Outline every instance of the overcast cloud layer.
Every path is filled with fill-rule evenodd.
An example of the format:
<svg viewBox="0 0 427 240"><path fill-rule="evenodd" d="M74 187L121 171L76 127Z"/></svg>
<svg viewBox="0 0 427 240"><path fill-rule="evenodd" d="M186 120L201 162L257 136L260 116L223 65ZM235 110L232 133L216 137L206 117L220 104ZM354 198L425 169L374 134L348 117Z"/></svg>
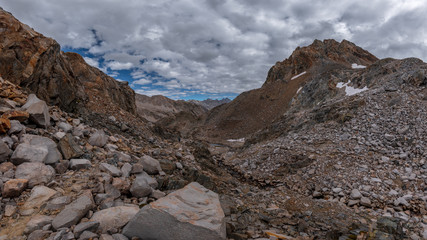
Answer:
<svg viewBox="0 0 427 240"><path fill-rule="evenodd" d="M126 0L1 0L0 6L9 11L17 18L45 35L56 39L64 49L74 49L82 53L88 63L119 79L127 80L137 92L149 95L160 94L175 98L197 98L231 96L261 86L265 79L269 68L276 62L287 58L296 47L310 44L315 39L347 39L368 50L379 58L390 57L398 58L417 57L427 61L427 4L425 0L413 1L382 0L358 1L272 0L213 0L209 1L197 0Z"/></svg>

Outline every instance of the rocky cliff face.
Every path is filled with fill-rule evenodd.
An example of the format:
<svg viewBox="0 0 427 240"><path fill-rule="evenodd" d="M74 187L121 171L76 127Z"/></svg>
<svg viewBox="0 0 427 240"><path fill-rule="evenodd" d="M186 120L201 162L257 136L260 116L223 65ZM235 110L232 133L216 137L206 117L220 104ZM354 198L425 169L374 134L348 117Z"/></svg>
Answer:
<svg viewBox="0 0 427 240"><path fill-rule="evenodd" d="M20 22L9 13L0 9L0 76L29 90L50 104L55 104L68 111L80 111L90 107L92 111L105 113L108 109L113 108L122 109L132 113L136 113L136 106L134 100L134 92L125 84L119 82L108 76L97 69L90 66L78 55L73 53L65 53L61 52L59 44L54 40L36 32L28 26ZM101 105L106 108L95 107ZM105 106L106 102L109 106Z"/></svg>
<svg viewBox="0 0 427 240"><path fill-rule="evenodd" d="M369 66L378 60L375 56L357 46L352 43L344 40L340 44L334 40L326 40L322 41L316 40L309 46L296 49L288 59L278 63L270 69L264 85L260 88L243 93L237 97L231 102L213 109L209 113L203 126L200 130L199 135L217 139L238 138L246 137L269 125L285 113L289 109L294 98L306 84L311 86L312 92L307 97L306 105L312 105L317 103L321 99L325 99L336 93L329 91L329 78L331 73L335 71L347 70L352 71L353 67Z"/></svg>
<svg viewBox="0 0 427 240"><path fill-rule="evenodd" d="M264 85L277 81L289 81L294 76L300 74L314 66L322 66L334 64L342 65L350 68L353 64L367 66L379 60L373 55L367 51L346 40L344 40L340 43L332 39L324 40L325 41L315 40L311 45L304 47L299 47L295 49L291 56L282 62L278 62L269 70L267 78Z"/></svg>

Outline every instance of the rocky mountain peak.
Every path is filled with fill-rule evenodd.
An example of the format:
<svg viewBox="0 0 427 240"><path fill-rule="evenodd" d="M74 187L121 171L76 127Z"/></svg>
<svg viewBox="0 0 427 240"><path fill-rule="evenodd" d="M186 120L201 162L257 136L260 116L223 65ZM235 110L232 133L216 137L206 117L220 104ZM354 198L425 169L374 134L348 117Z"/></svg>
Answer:
<svg viewBox="0 0 427 240"><path fill-rule="evenodd" d="M56 105L69 112L83 112L87 110L110 115L121 110L136 114L136 108L133 90L125 84L119 82L86 63L80 55L73 53L63 53L59 44L54 40L44 36L18 20L8 12L0 9L0 76L7 80L20 86L35 94L41 99L50 104Z"/></svg>
<svg viewBox="0 0 427 240"><path fill-rule="evenodd" d="M294 76L309 70L311 67L328 64L339 64L349 68L354 64L366 66L373 64L379 59L367 51L346 40L339 42L333 39L328 39L321 41L316 39L311 45L304 47L297 47L290 56L290 57L281 62L277 62L269 71L265 84L277 81L288 81Z"/></svg>

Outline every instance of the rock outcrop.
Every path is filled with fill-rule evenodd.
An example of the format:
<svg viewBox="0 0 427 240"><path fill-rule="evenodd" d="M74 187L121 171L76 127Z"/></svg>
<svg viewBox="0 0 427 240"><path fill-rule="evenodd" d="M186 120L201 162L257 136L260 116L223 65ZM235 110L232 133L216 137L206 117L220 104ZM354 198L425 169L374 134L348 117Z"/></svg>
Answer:
<svg viewBox="0 0 427 240"><path fill-rule="evenodd" d="M0 76L27 89L49 104L59 105L64 110L74 112L89 109L91 111L105 113L109 108L126 110L131 113L136 113L136 107L134 97L134 91L125 83L118 82L95 68L88 65L81 56L75 53L66 53L62 52L59 44L54 40L44 36L16 19L8 12L0 9L0 27L1 31L0 40Z"/></svg>

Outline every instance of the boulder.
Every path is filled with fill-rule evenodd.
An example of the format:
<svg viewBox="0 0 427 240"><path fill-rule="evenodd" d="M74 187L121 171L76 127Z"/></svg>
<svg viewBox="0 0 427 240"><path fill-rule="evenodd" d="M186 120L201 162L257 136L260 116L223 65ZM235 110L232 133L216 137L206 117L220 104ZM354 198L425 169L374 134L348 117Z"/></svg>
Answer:
<svg viewBox="0 0 427 240"><path fill-rule="evenodd" d="M58 144L60 150L62 154L65 159L77 158L84 154L80 147L74 140L72 135L68 133L62 138L61 139Z"/></svg>
<svg viewBox="0 0 427 240"><path fill-rule="evenodd" d="M358 189L354 189L351 191L350 198L351 199L356 200L362 198L362 195Z"/></svg>
<svg viewBox="0 0 427 240"><path fill-rule="evenodd" d="M30 94L28 98L27 102L22 108L26 110L29 114L29 119L33 122L42 127L46 127L50 126L50 120L49 109L45 101L43 101L37 98L34 94Z"/></svg>
<svg viewBox="0 0 427 240"><path fill-rule="evenodd" d="M92 194L88 191L83 194L70 204L65 207L53 220L52 227L57 230L57 229L65 227L70 227L80 221L82 217L84 217L90 209L92 209L94 205L94 200L93 202Z"/></svg>
<svg viewBox="0 0 427 240"><path fill-rule="evenodd" d="M102 210L94 213L90 221L95 221L101 223L98 229L101 233L105 233L110 230L119 229L128 223L130 219L134 217L139 210L139 206L116 206L118 207L113 207Z"/></svg>
<svg viewBox="0 0 427 240"><path fill-rule="evenodd" d="M152 177L145 172L143 172L141 173L137 175L136 174L136 178L145 179L149 185L149 186L153 188L157 188L158 187L158 183L156 179Z"/></svg>
<svg viewBox="0 0 427 240"><path fill-rule="evenodd" d="M57 147L57 145L53 140L49 138L36 135L24 134L21 139L23 143L25 143L29 144L33 146L40 146L47 147L48 151L48 153L47 157L45 161L46 164L54 164L58 162L58 161L62 159L61 153L59 151Z"/></svg>
<svg viewBox="0 0 427 240"><path fill-rule="evenodd" d="M100 169L105 172L106 172L112 176L115 177L120 177L122 173L118 168L110 164L106 163L101 163L100 165Z"/></svg>
<svg viewBox="0 0 427 240"><path fill-rule="evenodd" d="M61 123L57 124L58 128L63 130L66 133L71 132L73 127L71 127L73 126L65 122L59 122Z"/></svg>
<svg viewBox="0 0 427 240"><path fill-rule="evenodd" d="M16 170L15 174L15 178L26 179L30 182L28 182L28 187L32 188L33 187L40 184L46 184L50 182L53 178L55 175L55 170L51 167L39 162L27 162L19 165Z"/></svg>
<svg viewBox="0 0 427 240"><path fill-rule="evenodd" d="M4 141L0 140L0 163L4 162L8 160L10 155L12 152L9 147Z"/></svg>
<svg viewBox="0 0 427 240"><path fill-rule="evenodd" d="M44 204L50 199L58 193L54 190L44 186L35 186L31 191L30 196L25 203L23 207L23 209L28 209L37 208Z"/></svg>
<svg viewBox="0 0 427 240"><path fill-rule="evenodd" d="M89 139L89 144L93 145L91 146L104 147L108 140L108 136L103 132L105 131L100 130L98 131L96 131Z"/></svg>
<svg viewBox="0 0 427 240"><path fill-rule="evenodd" d="M24 125L23 125L17 120L10 120L11 126L11 127L8 132L9 135L16 134L17 134L24 130L25 129Z"/></svg>
<svg viewBox="0 0 427 240"><path fill-rule="evenodd" d="M17 146L10 159L13 164L17 165L21 164L25 162L35 162L44 163L47 158L48 154L48 150L47 147L43 146L35 146L24 143L22 143Z"/></svg>
<svg viewBox="0 0 427 240"><path fill-rule="evenodd" d="M69 196L62 196L54 198L47 203L45 209L48 210L55 211L53 210L58 210L62 208L71 202L71 197Z"/></svg>
<svg viewBox="0 0 427 240"><path fill-rule="evenodd" d="M37 215L33 217L32 217L28 223L26 225L24 232L25 234L29 234L36 230L38 230L42 228L44 226L52 223L53 217L44 215Z"/></svg>
<svg viewBox="0 0 427 240"><path fill-rule="evenodd" d="M87 222L83 222L76 225L73 231L74 234L77 239L84 231L88 231L95 232L98 228L100 224L99 222L94 221L91 221Z"/></svg>
<svg viewBox="0 0 427 240"><path fill-rule="evenodd" d="M28 181L27 179L11 179L4 184L3 189L2 196L5 198L18 197L25 189L27 187Z"/></svg>
<svg viewBox="0 0 427 240"><path fill-rule="evenodd" d="M72 170L89 169L91 166L91 162L89 160L85 159L71 159L70 161L69 168Z"/></svg>
<svg viewBox="0 0 427 240"><path fill-rule="evenodd" d="M139 163L143 165L144 171L151 175L158 174L161 170L162 172L161 166L159 161L147 155L144 155L139 162Z"/></svg>
<svg viewBox="0 0 427 240"><path fill-rule="evenodd" d="M140 198L140 197L144 197L150 195L152 191L152 189L146 179L142 177L136 177L133 182L130 189L132 196Z"/></svg>
<svg viewBox="0 0 427 240"><path fill-rule="evenodd" d="M177 240L192 239L196 236L203 236L204 240L219 239L226 239L225 216L220 204L219 198L217 194L205 188L194 181L182 189L176 191L142 208L129 222L124 228L122 233L129 238L136 237L143 239L173 239Z"/></svg>

